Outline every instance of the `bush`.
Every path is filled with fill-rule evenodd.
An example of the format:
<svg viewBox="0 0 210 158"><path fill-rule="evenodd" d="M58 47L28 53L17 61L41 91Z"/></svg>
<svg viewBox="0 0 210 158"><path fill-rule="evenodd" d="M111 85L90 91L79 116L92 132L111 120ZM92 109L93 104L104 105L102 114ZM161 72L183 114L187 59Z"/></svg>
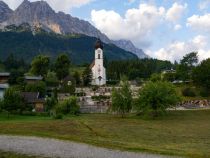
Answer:
<svg viewBox="0 0 210 158"><path fill-rule="evenodd" d="M98 96L92 96L91 98L96 101L98 101L110 99L110 96L100 95Z"/></svg>
<svg viewBox="0 0 210 158"><path fill-rule="evenodd" d="M173 107L177 104L180 99L175 90L175 88L172 84L167 82L163 82L159 81L160 82L149 82L144 86L142 90L140 90L140 91L137 103L137 111L147 116L152 116L153 118L166 113L167 108Z"/></svg>
<svg viewBox="0 0 210 158"><path fill-rule="evenodd" d="M182 91L182 95L188 97L195 97L196 95L193 89L188 87L189 88L184 88Z"/></svg>
<svg viewBox="0 0 210 158"><path fill-rule="evenodd" d="M75 97L70 97L69 99L62 102L58 103L55 109L56 111L56 113L68 114L72 114L75 115L79 114L79 110L80 108L78 104L77 103L77 98Z"/></svg>
<svg viewBox="0 0 210 158"><path fill-rule="evenodd" d="M129 113L132 109L132 103L133 99L132 98L132 94L129 83L128 82L126 79L123 79L122 84L122 88L117 90L117 89L114 88L112 94L112 104L111 109L113 112L117 112L117 113L121 114L122 117L124 117L126 113Z"/></svg>
<svg viewBox="0 0 210 158"><path fill-rule="evenodd" d="M202 88L200 91L200 96L205 97L209 97L210 95L210 93L208 89L206 88Z"/></svg>
<svg viewBox="0 0 210 158"><path fill-rule="evenodd" d="M63 119L63 114L59 113L57 114L52 118L57 119Z"/></svg>

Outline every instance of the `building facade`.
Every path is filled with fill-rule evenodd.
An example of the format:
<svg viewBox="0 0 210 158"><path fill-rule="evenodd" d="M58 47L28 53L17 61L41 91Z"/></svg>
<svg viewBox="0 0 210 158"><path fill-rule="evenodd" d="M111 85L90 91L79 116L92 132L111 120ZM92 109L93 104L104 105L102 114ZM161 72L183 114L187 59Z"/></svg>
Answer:
<svg viewBox="0 0 210 158"><path fill-rule="evenodd" d="M103 45L101 41L99 40L98 39L95 45L95 59L91 66L92 74L92 85L102 86L106 84L106 70L104 66L104 62L103 49Z"/></svg>

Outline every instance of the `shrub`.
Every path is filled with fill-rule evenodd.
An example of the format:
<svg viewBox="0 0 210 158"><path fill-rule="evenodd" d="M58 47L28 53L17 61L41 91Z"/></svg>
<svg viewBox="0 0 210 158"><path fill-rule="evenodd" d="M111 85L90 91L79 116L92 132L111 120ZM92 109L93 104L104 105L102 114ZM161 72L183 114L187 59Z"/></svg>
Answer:
<svg viewBox="0 0 210 158"><path fill-rule="evenodd" d="M182 95L188 97L195 97L196 95L193 89L188 87L189 88L184 88L182 91Z"/></svg>
<svg viewBox="0 0 210 158"><path fill-rule="evenodd" d="M122 117L124 117L126 113L129 113L131 111L132 107L132 101L133 101L132 97L132 93L130 87L130 86L127 80L125 80L127 79L123 80L122 84L122 88L118 90L117 89L113 89L112 96L112 104L111 109L113 112L117 112L117 113L121 114Z"/></svg>
<svg viewBox="0 0 210 158"><path fill-rule="evenodd" d="M77 98L72 96L72 97L69 98L69 99L62 102L58 103L55 109L56 111L56 113L68 114L72 114L75 115L79 114L79 108L80 108L78 104L77 103Z"/></svg>
<svg viewBox="0 0 210 158"><path fill-rule="evenodd" d="M163 82L159 81L160 82L149 82L144 86L142 90L140 90L138 100L136 104L137 104L137 111L142 113L147 116L152 116L153 118L166 113L167 108L169 108L175 106L180 99L175 90L175 88L172 84L167 82Z"/></svg>
<svg viewBox="0 0 210 158"><path fill-rule="evenodd" d="M61 113L56 114L53 118L56 119L63 119L63 114Z"/></svg>
<svg viewBox="0 0 210 158"><path fill-rule="evenodd" d="M210 95L210 93L208 89L206 88L201 88L200 92L200 96L205 97L209 97Z"/></svg>

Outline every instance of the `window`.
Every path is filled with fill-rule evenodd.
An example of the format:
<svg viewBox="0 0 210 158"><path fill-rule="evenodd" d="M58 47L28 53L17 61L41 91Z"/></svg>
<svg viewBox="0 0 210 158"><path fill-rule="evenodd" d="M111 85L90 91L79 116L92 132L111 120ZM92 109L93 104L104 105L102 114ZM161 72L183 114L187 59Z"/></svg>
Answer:
<svg viewBox="0 0 210 158"><path fill-rule="evenodd" d="M98 54L98 59L100 59L100 54Z"/></svg>

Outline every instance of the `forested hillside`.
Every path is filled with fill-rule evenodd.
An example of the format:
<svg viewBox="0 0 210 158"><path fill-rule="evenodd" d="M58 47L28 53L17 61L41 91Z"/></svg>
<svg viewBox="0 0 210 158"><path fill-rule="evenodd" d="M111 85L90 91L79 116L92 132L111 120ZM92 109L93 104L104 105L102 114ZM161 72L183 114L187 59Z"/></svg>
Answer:
<svg viewBox="0 0 210 158"><path fill-rule="evenodd" d="M73 64L91 63L94 58L94 46L96 38L83 35L60 35L52 33L48 33L43 31L35 34L28 30L24 31L20 30L12 31L4 31L0 32L0 58L3 60L7 58L11 54L18 58L22 58L27 61L30 62L35 55L42 54L48 55L54 59L59 54L64 53L68 54ZM137 56L118 47L113 44L104 44L104 52L105 58L109 61L118 60L137 59Z"/></svg>

